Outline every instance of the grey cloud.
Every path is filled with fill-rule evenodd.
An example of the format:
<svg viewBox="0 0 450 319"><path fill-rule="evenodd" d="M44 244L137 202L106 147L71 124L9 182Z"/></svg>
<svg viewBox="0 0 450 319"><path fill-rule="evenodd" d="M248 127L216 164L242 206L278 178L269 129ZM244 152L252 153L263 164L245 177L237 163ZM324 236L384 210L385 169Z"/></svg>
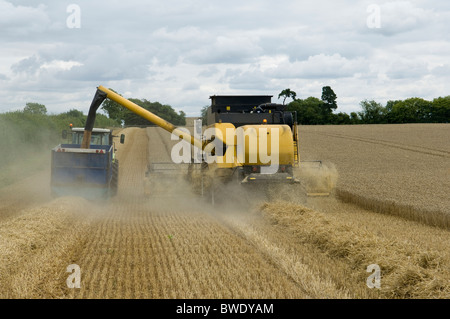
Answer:
<svg viewBox="0 0 450 319"><path fill-rule="evenodd" d="M187 54L185 61L196 64L220 64L225 63L236 64L247 63L253 61L254 57L259 55L262 51L261 49L254 39L238 36L240 35L233 35L229 36L218 36L213 42L198 48L194 49Z"/></svg>
<svg viewBox="0 0 450 319"><path fill-rule="evenodd" d="M329 55L319 54L314 56L310 56L307 60L290 62L291 61L282 61L277 67L271 68L268 72L269 75L278 78L336 78L351 77L360 72L365 72L367 65L365 61L361 59L350 60L343 57L338 54Z"/></svg>
<svg viewBox="0 0 450 319"><path fill-rule="evenodd" d="M227 80L231 89L240 90L256 90L270 89L270 78L265 74L259 70L252 70L248 71L240 72L234 75L230 75L228 72L229 77Z"/></svg>
<svg viewBox="0 0 450 319"><path fill-rule="evenodd" d="M189 44L193 42L197 43L202 42L209 41L212 37L210 33L195 26L185 26L174 30L170 31L165 27L159 28L152 33L153 37L158 41L170 42L178 44Z"/></svg>
<svg viewBox="0 0 450 319"><path fill-rule="evenodd" d="M382 34L390 36L400 33L406 32L410 32L432 22L435 15L434 11L417 7L409 1L398 1L394 2L389 2L380 6L381 12L380 11L381 19L381 26L380 30Z"/></svg>
<svg viewBox="0 0 450 319"><path fill-rule="evenodd" d="M33 56L20 60L19 62L11 66L11 70L15 73L26 73L30 75L35 74L39 69L42 63L42 62L38 56L34 55Z"/></svg>
<svg viewBox="0 0 450 319"><path fill-rule="evenodd" d="M50 63L56 60L69 61L73 61L78 64L67 70L60 70L46 71L51 73L60 80L104 81L131 79L141 79L151 74L150 68L151 60L151 56L145 52L135 51L126 49L121 45L113 45L106 46L90 46L86 48L82 48L73 45L68 48L53 48L54 51L46 51L40 52L15 64L11 68L14 73L25 73L31 76L44 75L45 73L42 67L45 63Z"/></svg>
<svg viewBox="0 0 450 319"><path fill-rule="evenodd" d="M448 76L450 73L450 65L448 64L444 64L433 68L430 73L437 76L441 76L448 77Z"/></svg>
<svg viewBox="0 0 450 319"><path fill-rule="evenodd" d="M368 26L367 23L358 27L360 33L369 36L375 36L380 35L385 37L392 38L392 43L399 40L398 36L408 39L413 38L417 40L424 39L430 39L435 37L435 29L445 22L446 18L442 16L440 11L436 6L430 5L430 2L410 1L393 1L377 5L379 10L379 20L380 24L378 28ZM378 41L390 43L391 39L378 39Z"/></svg>
<svg viewBox="0 0 450 319"><path fill-rule="evenodd" d="M410 61L404 60L406 61L395 61L389 65L386 74L387 76L393 79L405 79L410 78L419 79L423 77L429 73L427 65L425 62L420 62Z"/></svg>
<svg viewBox="0 0 450 319"><path fill-rule="evenodd" d="M101 81L142 79L150 74L149 66L151 61L151 57L146 55L145 52L128 51L122 45L112 45L104 47L90 47L80 52L80 56L79 60L83 65L78 67L74 67L70 72L64 72L65 78L73 80L89 80L93 81L97 80Z"/></svg>
<svg viewBox="0 0 450 319"><path fill-rule="evenodd" d="M3 0L0 0L0 28L2 31L2 36L10 38L27 36L31 36L36 33L42 32L50 27L51 21L46 11L46 6L40 3L37 7L19 6Z"/></svg>
<svg viewBox="0 0 450 319"><path fill-rule="evenodd" d="M217 67L213 66L204 69L198 73L198 76L201 77L210 77L216 75L217 75L221 72L220 71Z"/></svg>
<svg viewBox="0 0 450 319"><path fill-rule="evenodd" d="M200 86L198 82L196 81L191 81L193 82L188 82L183 85L182 90L188 90L190 91L199 89Z"/></svg>
<svg viewBox="0 0 450 319"><path fill-rule="evenodd" d="M199 112L210 94L248 94L252 92L275 94L278 90L289 87L305 94L320 92L321 85L335 81L336 91L344 106L350 109L352 101L359 101L375 92L381 97L396 98L395 94L406 94L422 86L424 94L442 95L442 86L435 83L447 83L450 78L448 68L450 6L447 2L435 0L388 1L381 5L381 29L369 29L366 24L368 4L375 1L305 1L281 0L276 2L259 0L216 2L206 0L165 2L132 0L115 2L95 1L78 2L81 9L81 29L70 29L65 25L68 14L65 7L72 2L49 0L42 5L32 0L0 1L0 46L9 50L2 50L4 65L0 65L0 106L23 106L21 101L38 98L50 108L56 110L72 107L85 107L91 98L93 88L99 84L108 85L120 92L131 92L132 96L169 103L178 108L199 106Z"/></svg>

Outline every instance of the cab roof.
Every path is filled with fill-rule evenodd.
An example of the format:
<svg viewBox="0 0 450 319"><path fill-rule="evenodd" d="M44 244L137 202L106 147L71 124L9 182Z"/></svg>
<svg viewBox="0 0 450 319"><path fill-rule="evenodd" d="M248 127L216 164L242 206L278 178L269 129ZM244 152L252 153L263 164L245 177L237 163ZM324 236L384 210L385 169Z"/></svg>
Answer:
<svg viewBox="0 0 450 319"><path fill-rule="evenodd" d="M112 131L109 129L97 128L93 128L92 132L95 133L109 133ZM84 128L72 128L72 131L75 132L84 132Z"/></svg>

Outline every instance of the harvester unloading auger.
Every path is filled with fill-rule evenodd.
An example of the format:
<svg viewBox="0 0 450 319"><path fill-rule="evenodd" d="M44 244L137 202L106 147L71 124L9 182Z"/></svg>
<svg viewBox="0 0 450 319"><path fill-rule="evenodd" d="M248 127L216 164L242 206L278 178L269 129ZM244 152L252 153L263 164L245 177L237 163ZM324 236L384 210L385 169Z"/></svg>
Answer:
<svg viewBox="0 0 450 319"><path fill-rule="evenodd" d="M306 163L300 162L298 133L295 114L285 110L285 105L271 103L271 96L211 96L212 103L207 112L207 125L204 134L199 138L182 129L177 127L156 115L102 86L99 86L90 107L81 148L89 148L90 137L94 124L97 110L103 101L108 98L187 142L197 148L203 154L201 162L189 163L187 170L191 179L193 171L200 172L201 180L201 194L211 194L213 202L215 196L222 186L232 182L253 187L259 192L261 188L272 190L281 185L282 192L276 192L275 198L283 198L283 193L294 191L294 196L306 195L307 189L293 173ZM328 196L330 190L315 190L308 190L310 196ZM316 161L317 166L320 170L321 162ZM152 171L148 171L149 178L151 178Z"/></svg>

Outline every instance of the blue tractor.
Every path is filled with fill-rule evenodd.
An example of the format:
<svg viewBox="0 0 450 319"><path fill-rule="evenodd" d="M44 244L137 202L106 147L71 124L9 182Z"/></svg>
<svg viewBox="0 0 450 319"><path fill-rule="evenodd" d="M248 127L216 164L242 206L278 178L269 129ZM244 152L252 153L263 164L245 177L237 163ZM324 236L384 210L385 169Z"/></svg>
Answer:
<svg viewBox="0 0 450 319"><path fill-rule="evenodd" d="M93 128L91 136L91 143L89 149L81 148L84 132L84 128L71 128L70 133L63 131L63 139L69 138L69 143L60 144L52 149L51 164L51 189L52 195L56 197L63 196L79 196L90 199L108 198L117 194L119 174L119 162L115 155L116 151L114 139L115 137L110 129ZM120 143L124 143L124 137L123 133L120 137Z"/></svg>

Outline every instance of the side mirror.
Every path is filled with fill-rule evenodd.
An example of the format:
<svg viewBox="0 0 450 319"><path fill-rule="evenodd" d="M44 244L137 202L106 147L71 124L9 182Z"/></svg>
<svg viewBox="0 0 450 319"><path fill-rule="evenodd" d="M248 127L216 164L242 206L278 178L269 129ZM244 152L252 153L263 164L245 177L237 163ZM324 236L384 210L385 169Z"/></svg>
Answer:
<svg viewBox="0 0 450 319"><path fill-rule="evenodd" d="M121 134L120 137L120 143L123 144L124 144L125 139L125 135L123 134Z"/></svg>
<svg viewBox="0 0 450 319"><path fill-rule="evenodd" d="M62 133L62 139L67 139L67 133L68 135L67 130L63 130Z"/></svg>

